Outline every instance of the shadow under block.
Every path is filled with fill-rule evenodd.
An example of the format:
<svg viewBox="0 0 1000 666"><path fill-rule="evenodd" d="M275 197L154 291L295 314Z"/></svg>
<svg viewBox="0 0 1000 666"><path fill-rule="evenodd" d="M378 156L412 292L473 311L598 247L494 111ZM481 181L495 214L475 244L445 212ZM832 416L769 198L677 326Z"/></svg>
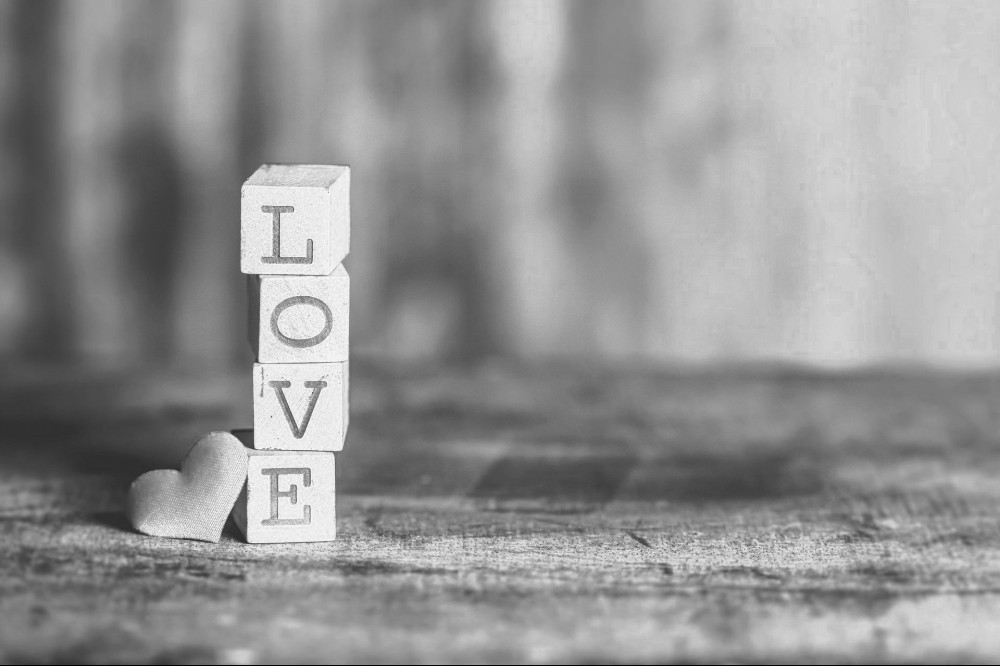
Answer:
<svg viewBox="0 0 1000 666"><path fill-rule="evenodd" d="M248 449L248 463L246 484L233 509L232 516L249 543L287 543L333 541L336 537L335 477L335 454L331 452L299 451L263 451ZM233 431L245 443L252 440L245 431Z"/></svg>
<svg viewBox="0 0 1000 666"><path fill-rule="evenodd" d="M249 326L250 343L258 363L336 363L348 361L350 281L347 272L341 264L330 276L248 276Z"/></svg>
<svg viewBox="0 0 1000 666"><path fill-rule="evenodd" d="M337 451L343 450L348 424L348 363L330 363L253 364L253 417L255 437L254 448L273 450Z"/></svg>
<svg viewBox="0 0 1000 666"><path fill-rule="evenodd" d="M323 165L263 165L243 184L241 194L241 271L246 274L263 275L329 275L348 255L350 244L350 205L349 196L350 172L348 167Z"/></svg>

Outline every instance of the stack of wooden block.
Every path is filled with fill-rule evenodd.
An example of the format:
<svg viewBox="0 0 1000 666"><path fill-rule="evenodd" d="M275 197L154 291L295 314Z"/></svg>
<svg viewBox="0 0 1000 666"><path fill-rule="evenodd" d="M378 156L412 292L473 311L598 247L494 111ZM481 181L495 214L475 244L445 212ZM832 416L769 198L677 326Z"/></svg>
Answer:
<svg viewBox="0 0 1000 666"><path fill-rule="evenodd" d="M246 486L233 509L234 518L249 543L324 541L335 539L335 452L343 450L348 424L349 276L341 263L349 252L350 235L349 168L341 166L311 165L263 165L243 184L241 201L241 271L247 275L250 307L250 341L257 360L253 367L253 431L233 431L248 448L249 460Z"/></svg>

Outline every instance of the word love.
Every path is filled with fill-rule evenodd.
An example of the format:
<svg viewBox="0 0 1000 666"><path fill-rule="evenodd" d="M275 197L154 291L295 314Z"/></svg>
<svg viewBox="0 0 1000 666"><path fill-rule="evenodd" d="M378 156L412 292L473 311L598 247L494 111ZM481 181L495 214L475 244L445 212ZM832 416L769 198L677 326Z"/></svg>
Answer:
<svg viewBox="0 0 1000 666"><path fill-rule="evenodd" d="M246 181L242 189L241 220L241 270L248 275L249 339L257 361L253 367L253 431L237 433L251 451L246 484L232 514L249 543L334 540L335 534L334 452L344 449L348 425L350 277L341 263L350 249L349 171L346 167L311 165L264 165Z"/></svg>

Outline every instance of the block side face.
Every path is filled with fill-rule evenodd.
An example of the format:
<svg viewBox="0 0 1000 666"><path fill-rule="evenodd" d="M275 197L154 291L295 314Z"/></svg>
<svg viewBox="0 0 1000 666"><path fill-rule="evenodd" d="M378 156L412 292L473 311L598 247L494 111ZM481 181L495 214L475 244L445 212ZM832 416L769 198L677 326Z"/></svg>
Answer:
<svg viewBox="0 0 1000 666"><path fill-rule="evenodd" d="M260 277L253 275L247 275L247 297L248 309L247 313L248 327L248 340L254 357L258 357L259 349L260 317Z"/></svg>
<svg viewBox="0 0 1000 666"><path fill-rule="evenodd" d="M300 452L251 451L248 469L246 536L249 543L284 543L330 541L336 538L335 477L335 461L333 452Z"/></svg>
<svg viewBox="0 0 1000 666"><path fill-rule="evenodd" d="M248 274L327 275L336 267L331 246L331 230L334 217L328 190L316 188L288 187L265 187L244 185L241 195L241 271Z"/></svg>
<svg viewBox="0 0 1000 666"><path fill-rule="evenodd" d="M265 450L314 451L342 451L346 431L344 398L347 379L345 363L316 363L266 364L256 363L253 369L254 448Z"/></svg>
<svg viewBox="0 0 1000 666"><path fill-rule="evenodd" d="M342 386L343 415L344 443L346 446L346 437L349 426L350 414L350 402L349 398L350 392L349 388L350 384L350 379L349 362L344 362L344 378Z"/></svg>
<svg viewBox="0 0 1000 666"><path fill-rule="evenodd" d="M335 271L333 275L321 277L267 276L260 278L260 295L258 312L256 357L259 363L340 363L348 360L350 288L348 276Z"/></svg>
<svg viewBox="0 0 1000 666"><path fill-rule="evenodd" d="M350 252L351 232L350 179L350 172L347 168L344 173L331 188L329 194L329 204L331 217L330 224L330 245L331 261L336 265L341 264Z"/></svg>

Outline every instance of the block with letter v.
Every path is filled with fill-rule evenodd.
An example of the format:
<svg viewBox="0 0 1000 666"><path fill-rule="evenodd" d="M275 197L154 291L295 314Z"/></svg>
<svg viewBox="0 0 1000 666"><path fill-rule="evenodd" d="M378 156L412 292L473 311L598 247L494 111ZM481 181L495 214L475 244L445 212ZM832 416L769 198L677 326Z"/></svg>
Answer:
<svg viewBox="0 0 1000 666"><path fill-rule="evenodd" d="M349 370L347 362L340 363L280 364L253 364L253 406L255 439L254 448L272 450L341 451L344 445L348 424L348 398Z"/></svg>

